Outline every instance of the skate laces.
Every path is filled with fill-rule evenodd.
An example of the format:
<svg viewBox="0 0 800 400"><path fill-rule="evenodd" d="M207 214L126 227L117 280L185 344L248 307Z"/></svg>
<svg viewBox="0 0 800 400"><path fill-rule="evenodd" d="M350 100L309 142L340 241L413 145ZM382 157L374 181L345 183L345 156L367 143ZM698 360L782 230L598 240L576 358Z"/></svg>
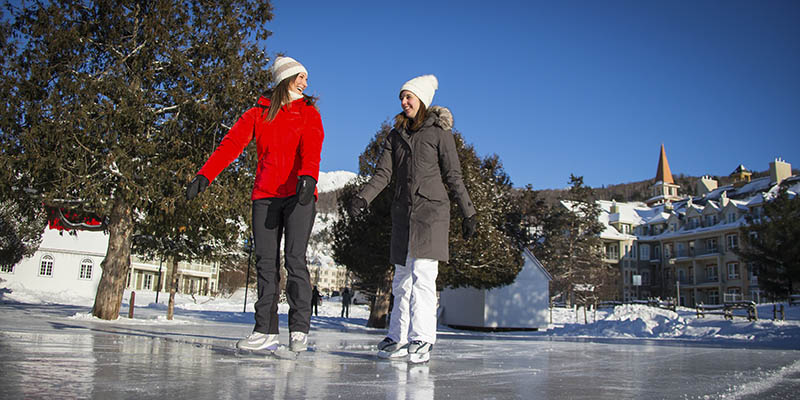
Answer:
<svg viewBox="0 0 800 400"><path fill-rule="evenodd" d="M291 332L291 333L290 337L292 341L297 341L304 342L306 339L307 334L303 332Z"/></svg>

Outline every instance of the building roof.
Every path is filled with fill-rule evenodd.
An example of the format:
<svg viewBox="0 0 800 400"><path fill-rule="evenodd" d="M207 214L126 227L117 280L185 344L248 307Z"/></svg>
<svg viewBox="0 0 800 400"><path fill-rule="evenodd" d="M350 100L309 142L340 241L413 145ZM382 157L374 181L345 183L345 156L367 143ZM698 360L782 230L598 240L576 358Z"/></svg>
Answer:
<svg viewBox="0 0 800 400"><path fill-rule="evenodd" d="M662 143L660 151L660 155L657 170L655 181L674 184L674 182L665 153L664 145Z"/></svg>

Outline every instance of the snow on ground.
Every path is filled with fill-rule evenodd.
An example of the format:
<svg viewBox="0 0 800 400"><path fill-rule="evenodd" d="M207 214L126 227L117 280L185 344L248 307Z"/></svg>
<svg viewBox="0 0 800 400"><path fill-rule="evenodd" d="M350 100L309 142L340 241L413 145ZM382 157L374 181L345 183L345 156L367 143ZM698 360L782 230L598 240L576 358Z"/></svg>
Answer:
<svg viewBox="0 0 800 400"><path fill-rule="evenodd" d="M552 322L546 331L532 332L506 332L484 333L468 332L469 335L504 336L533 336L585 338L676 340L729 345L780 348L795 350L800 349L800 306L789 307L786 303L780 303L784 306L785 320L773 320L773 304L763 304L758 306L759 321L748 321L741 310L733 320L726 320L720 315L708 315L703 318L697 318L695 310L690 308L679 308L678 312L639 304L628 304L606 309L589 310L585 314L583 308L552 308ZM247 323L252 322L253 305L256 299L254 289L248 290L246 308L244 304L244 288L231 295L211 297L176 294L175 321L169 321L154 315L150 321L132 321L121 317L118 322L172 324L193 323L190 311L202 311L205 319ZM70 295L68 291L49 293L28 289L14 283L0 282L0 286L5 288L0 299L32 304L59 304L91 307L94 299ZM348 326L364 325L369 316L367 305L350 305L350 319L341 318L341 302L339 297L323 299L317 318L324 318L326 327L333 325ZM134 316L136 320L136 310L166 311L169 293L160 293L158 303L155 302L156 292L140 291L135 294ZM126 317L131 294L130 290L124 293L122 315ZM279 305L279 314L286 316L289 306L284 302ZM441 325L440 332L449 332L457 335L459 331ZM86 319L92 316L75 314L74 318Z"/></svg>

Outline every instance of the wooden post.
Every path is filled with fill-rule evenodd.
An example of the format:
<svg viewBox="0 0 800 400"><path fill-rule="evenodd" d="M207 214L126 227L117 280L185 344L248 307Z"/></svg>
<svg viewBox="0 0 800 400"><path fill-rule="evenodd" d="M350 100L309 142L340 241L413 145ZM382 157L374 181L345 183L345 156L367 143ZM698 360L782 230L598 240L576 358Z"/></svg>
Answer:
<svg viewBox="0 0 800 400"><path fill-rule="evenodd" d="M128 316L131 320L132 319L134 315L135 299L135 293L133 290L131 293L129 304L129 311Z"/></svg>
<svg viewBox="0 0 800 400"><path fill-rule="evenodd" d="M587 316L587 303L584 303L583 309L584 311L584 324L586 324L588 323Z"/></svg>

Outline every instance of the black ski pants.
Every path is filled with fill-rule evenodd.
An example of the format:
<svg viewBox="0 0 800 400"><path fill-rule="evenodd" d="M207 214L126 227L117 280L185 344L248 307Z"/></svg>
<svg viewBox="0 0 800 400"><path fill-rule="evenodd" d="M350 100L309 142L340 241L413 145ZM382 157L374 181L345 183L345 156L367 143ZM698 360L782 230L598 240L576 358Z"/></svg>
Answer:
<svg viewBox="0 0 800 400"><path fill-rule="evenodd" d="M299 204L296 196L282 198L269 198L254 200L252 211L254 245L256 260L258 299L255 304L255 326L254 331L269 334L278 334L278 305L280 293L279 285L280 277L280 246L281 240L285 233L284 253L287 278L286 292L289 305L288 323L290 331L308 333L310 327L312 287L306 261L306 251L315 216L315 201L304 206Z"/></svg>

